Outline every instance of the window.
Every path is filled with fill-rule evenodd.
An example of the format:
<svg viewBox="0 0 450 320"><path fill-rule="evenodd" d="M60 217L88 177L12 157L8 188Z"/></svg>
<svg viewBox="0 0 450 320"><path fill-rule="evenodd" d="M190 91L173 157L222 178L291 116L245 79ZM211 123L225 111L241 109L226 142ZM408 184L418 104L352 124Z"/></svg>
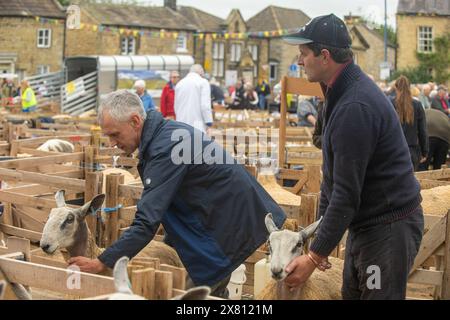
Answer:
<svg viewBox="0 0 450 320"><path fill-rule="evenodd" d="M40 48L50 48L51 44L51 29L38 29L37 34L37 47Z"/></svg>
<svg viewBox="0 0 450 320"><path fill-rule="evenodd" d="M37 68L37 74L46 74L50 72L50 66L48 65L38 65Z"/></svg>
<svg viewBox="0 0 450 320"><path fill-rule="evenodd" d="M249 45L248 49L255 64L254 68L254 72L253 73L256 78L258 77L258 45L251 44L253 45Z"/></svg>
<svg viewBox="0 0 450 320"><path fill-rule="evenodd" d="M233 62L239 62L241 58L241 44L236 43L232 43L231 46L231 56L230 61Z"/></svg>
<svg viewBox="0 0 450 320"><path fill-rule="evenodd" d="M136 38L132 36L128 36L130 37L122 37L121 40L121 55L132 55L136 54Z"/></svg>
<svg viewBox="0 0 450 320"><path fill-rule="evenodd" d="M177 38L177 45L176 52L187 52L187 38L186 34L179 34Z"/></svg>
<svg viewBox="0 0 450 320"><path fill-rule="evenodd" d="M272 83L272 81L277 81L278 76L277 75L278 63L276 62L270 62L269 64L270 68L269 79Z"/></svg>
<svg viewBox="0 0 450 320"><path fill-rule="evenodd" d="M419 26L418 35L418 52L426 53L429 52L433 52L433 32L432 27L424 26Z"/></svg>
<svg viewBox="0 0 450 320"><path fill-rule="evenodd" d="M222 42L213 42L213 66L212 75L215 77L223 77L224 75L224 43Z"/></svg>

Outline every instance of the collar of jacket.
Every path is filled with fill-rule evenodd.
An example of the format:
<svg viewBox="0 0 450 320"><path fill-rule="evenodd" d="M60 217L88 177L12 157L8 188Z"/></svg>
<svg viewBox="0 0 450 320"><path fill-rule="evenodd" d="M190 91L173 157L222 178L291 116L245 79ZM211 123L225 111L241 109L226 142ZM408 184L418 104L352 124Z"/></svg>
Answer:
<svg viewBox="0 0 450 320"><path fill-rule="evenodd" d="M154 110L150 110L147 114L147 117L144 124L141 135L141 140L139 146L139 159L142 160L148 148L152 141L156 131L161 126L164 121L162 115L158 112Z"/></svg>
<svg viewBox="0 0 450 320"><path fill-rule="evenodd" d="M326 111L325 118L328 119L332 111L334 105L352 84L358 79L362 72L360 68L353 62L344 68L340 75L337 78L332 87L328 89L327 95L325 96L326 106ZM323 90L327 88L325 84L321 83L322 89ZM325 95L326 91L324 91Z"/></svg>

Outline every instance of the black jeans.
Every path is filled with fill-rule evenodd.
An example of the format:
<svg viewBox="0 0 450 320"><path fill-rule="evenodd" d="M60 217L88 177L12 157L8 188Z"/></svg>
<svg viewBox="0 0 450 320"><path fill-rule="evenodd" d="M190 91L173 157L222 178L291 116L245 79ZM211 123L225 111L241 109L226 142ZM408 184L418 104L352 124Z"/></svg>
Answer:
<svg viewBox="0 0 450 320"><path fill-rule="evenodd" d="M433 170L439 170L443 164L445 164L447 156L449 149L449 143L439 138L435 137L429 137L429 150L426 162L419 166L420 171L428 170L429 165L432 164L433 166Z"/></svg>
<svg viewBox="0 0 450 320"><path fill-rule="evenodd" d="M369 300L405 299L408 276L421 243L424 225L423 210L420 206L405 218L386 224L381 224L349 232L346 245L343 278L342 299L356 300L358 299Z"/></svg>

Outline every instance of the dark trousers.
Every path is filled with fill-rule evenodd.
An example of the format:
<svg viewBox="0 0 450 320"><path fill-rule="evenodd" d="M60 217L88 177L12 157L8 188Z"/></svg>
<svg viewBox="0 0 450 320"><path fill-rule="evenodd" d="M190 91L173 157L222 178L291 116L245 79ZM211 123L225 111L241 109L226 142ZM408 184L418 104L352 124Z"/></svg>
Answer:
<svg viewBox="0 0 450 320"><path fill-rule="evenodd" d="M420 165L420 171L428 170L429 165L432 164L434 170L440 169L443 164L445 164L449 148L449 143L439 138L435 137L429 137L429 150L428 154L427 159L424 163Z"/></svg>
<svg viewBox="0 0 450 320"><path fill-rule="evenodd" d="M393 300L405 299L408 276L421 243L424 225L423 209L419 206L415 211L405 218L391 223L381 224L349 232L346 245L343 277L342 298L350 300Z"/></svg>

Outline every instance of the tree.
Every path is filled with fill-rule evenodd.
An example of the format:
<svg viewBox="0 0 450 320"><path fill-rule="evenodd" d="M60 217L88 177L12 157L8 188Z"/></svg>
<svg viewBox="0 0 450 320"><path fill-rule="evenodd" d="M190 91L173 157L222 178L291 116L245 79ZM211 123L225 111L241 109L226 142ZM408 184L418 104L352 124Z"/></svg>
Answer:
<svg viewBox="0 0 450 320"><path fill-rule="evenodd" d="M390 76L389 81L392 81L398 78L402 75L406 76L410 81L412 83L426 83L432 80L432 76L429 72L427 67L422 65L417 66L419 67L412 68L410 67L405 69L399 70L394 71L392 75Z"/></svg>

